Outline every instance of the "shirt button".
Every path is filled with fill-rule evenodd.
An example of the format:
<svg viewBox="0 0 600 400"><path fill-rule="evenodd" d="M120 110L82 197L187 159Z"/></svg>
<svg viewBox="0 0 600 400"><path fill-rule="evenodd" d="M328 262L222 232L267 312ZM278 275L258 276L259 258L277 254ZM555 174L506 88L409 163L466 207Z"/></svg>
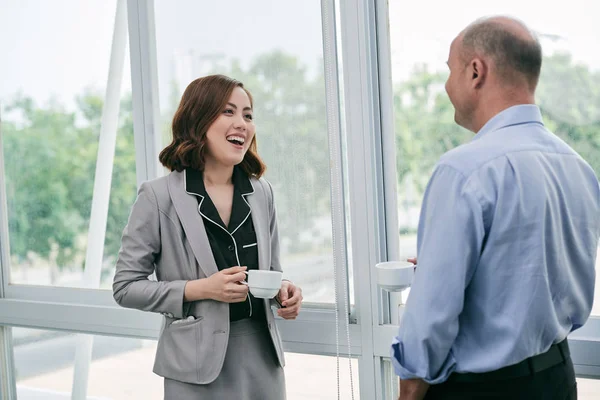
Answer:
<svg viewBox="0 0 600 400"><path fill-rule="evenodd" d="M228 248L228 250L233 252L234 250L234 246L233 245L229 245Z"/></svg>

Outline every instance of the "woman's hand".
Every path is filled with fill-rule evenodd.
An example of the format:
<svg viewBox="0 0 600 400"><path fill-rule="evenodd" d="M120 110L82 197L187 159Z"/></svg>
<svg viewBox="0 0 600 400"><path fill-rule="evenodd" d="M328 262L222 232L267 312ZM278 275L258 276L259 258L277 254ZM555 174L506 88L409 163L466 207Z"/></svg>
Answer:
<svg viewBox="0 0 600 400"><path fill-rule="evenodd" d="M282 283L278 296L279 301L283 307L283 308L278 309L277 314L281 317L285 319L295 319L298 315L300 310L303 297L302 296L302 290L289 281L282 281Z"/></svg>
<svg viewBox="0 0 600 400"><path fill-rule="evenodd" d="M247 267L237 266L222 270L206 278L190 281L186 284L184 296L185 301L191 301L209 299L227 303L235 303L245 301L248 293L248 286L239 282L245 281Z"/></svg>

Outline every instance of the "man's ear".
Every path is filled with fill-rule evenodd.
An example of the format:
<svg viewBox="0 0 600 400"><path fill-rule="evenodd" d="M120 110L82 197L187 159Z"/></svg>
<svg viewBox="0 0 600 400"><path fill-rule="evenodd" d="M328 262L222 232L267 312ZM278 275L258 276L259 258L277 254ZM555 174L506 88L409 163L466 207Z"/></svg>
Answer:
<svg viewBox="0 0 600 400"><path fill-rule="evenodd" d="M477 89L481 88L485 82L487 78L488 68L486 63L482 59L478 58L474 58L471 62L469 66L470 70L471 86Z"/></svg>

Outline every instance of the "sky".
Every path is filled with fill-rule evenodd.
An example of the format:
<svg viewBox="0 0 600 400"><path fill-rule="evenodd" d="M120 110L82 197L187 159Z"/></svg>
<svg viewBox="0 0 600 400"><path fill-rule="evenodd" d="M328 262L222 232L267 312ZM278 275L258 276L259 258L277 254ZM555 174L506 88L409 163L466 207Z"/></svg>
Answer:
<svg viewBox="0 0 600 400"><path fill-rule="evenodd" d="M404 0L389 0L390 29L392 64L395 79L402 79L408 74L415 61L425 62L438 69L445 68L450 43L464 27L479 17L494 15L507 15L520 19L541 36L543 51L548 54L558 50L568 51L573 54L574 60L583 63L596 70L600 70L600 53L597 49L600 42L600 28L597 23L600 13L600 3L596 0L572 0L568 2L552 2L545 0L505 0L493 2L482 2L478 0L457 0L453 1L425 0L410 3ZM561 38L555 41L548 40L548 36ZM415 18L420 14L424 18Z"/></svg>
<svg viewBox="0 0 600 400"><path fill-rule="evenodd" d="M86 88L91 87L103 92L106 85L116 5L116 0L0 0L0 102L6 103L16 92L21 92L43 103L52 97L67 105ZM155 0L156 41L160 99L163 106L169 94L170 83L175 79L182 86L202 72L201 57L237 58L246 66L256 55L280 48L296 56L305 64L315 68L322 53L320 1L314 0L295 1L287 0L230 0L226 2L207 0ZM536 32L561 38L557 41L543 40L544 51L566 50L572 53L575 60L600 71L600 52L595 50L600 42L600 28L594 23L600 15L600 2L593 0L572 0L566 4L544 0L506 0L486 3L478 0L434 1L389 0L390 27L393 80L397 82L407 78L416 63L428 63L432 70L444 69L450 42L463 27L480 16L495 14L511 15L522 19ZM122 91L130 91L129 53L127 53Z"/></svg>

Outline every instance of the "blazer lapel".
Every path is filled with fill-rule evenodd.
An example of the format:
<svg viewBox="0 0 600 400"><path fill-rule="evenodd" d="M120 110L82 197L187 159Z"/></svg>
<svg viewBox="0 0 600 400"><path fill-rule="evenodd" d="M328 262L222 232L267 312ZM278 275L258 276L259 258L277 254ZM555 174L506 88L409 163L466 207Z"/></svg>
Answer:
<svg viewBox="0 0 600 400"><path fill-rule="evenodd" d="M251 179L251 183L254 189L254 193L248 195L247 199L251 209L251 215L257 239L258 253L259 269L270 270L270 261L267 256L269 253L270 240L269 239L269 218L266 198L263 189L260 184L256 179Z"/></svg>
<svg viewBox="0 0 600 400"><path fill-rule="evenodd" d="M213 256L204 225L202 217L198 211L198 202L194 195L187 193L185 187L185 171L181 172L174 171L169 175L168 184L170 196L180 221L186 234L195 257L201 269L207 277L219 271ZM195 265L191 265L193 277L198 278L198 274Z"/></svg>

